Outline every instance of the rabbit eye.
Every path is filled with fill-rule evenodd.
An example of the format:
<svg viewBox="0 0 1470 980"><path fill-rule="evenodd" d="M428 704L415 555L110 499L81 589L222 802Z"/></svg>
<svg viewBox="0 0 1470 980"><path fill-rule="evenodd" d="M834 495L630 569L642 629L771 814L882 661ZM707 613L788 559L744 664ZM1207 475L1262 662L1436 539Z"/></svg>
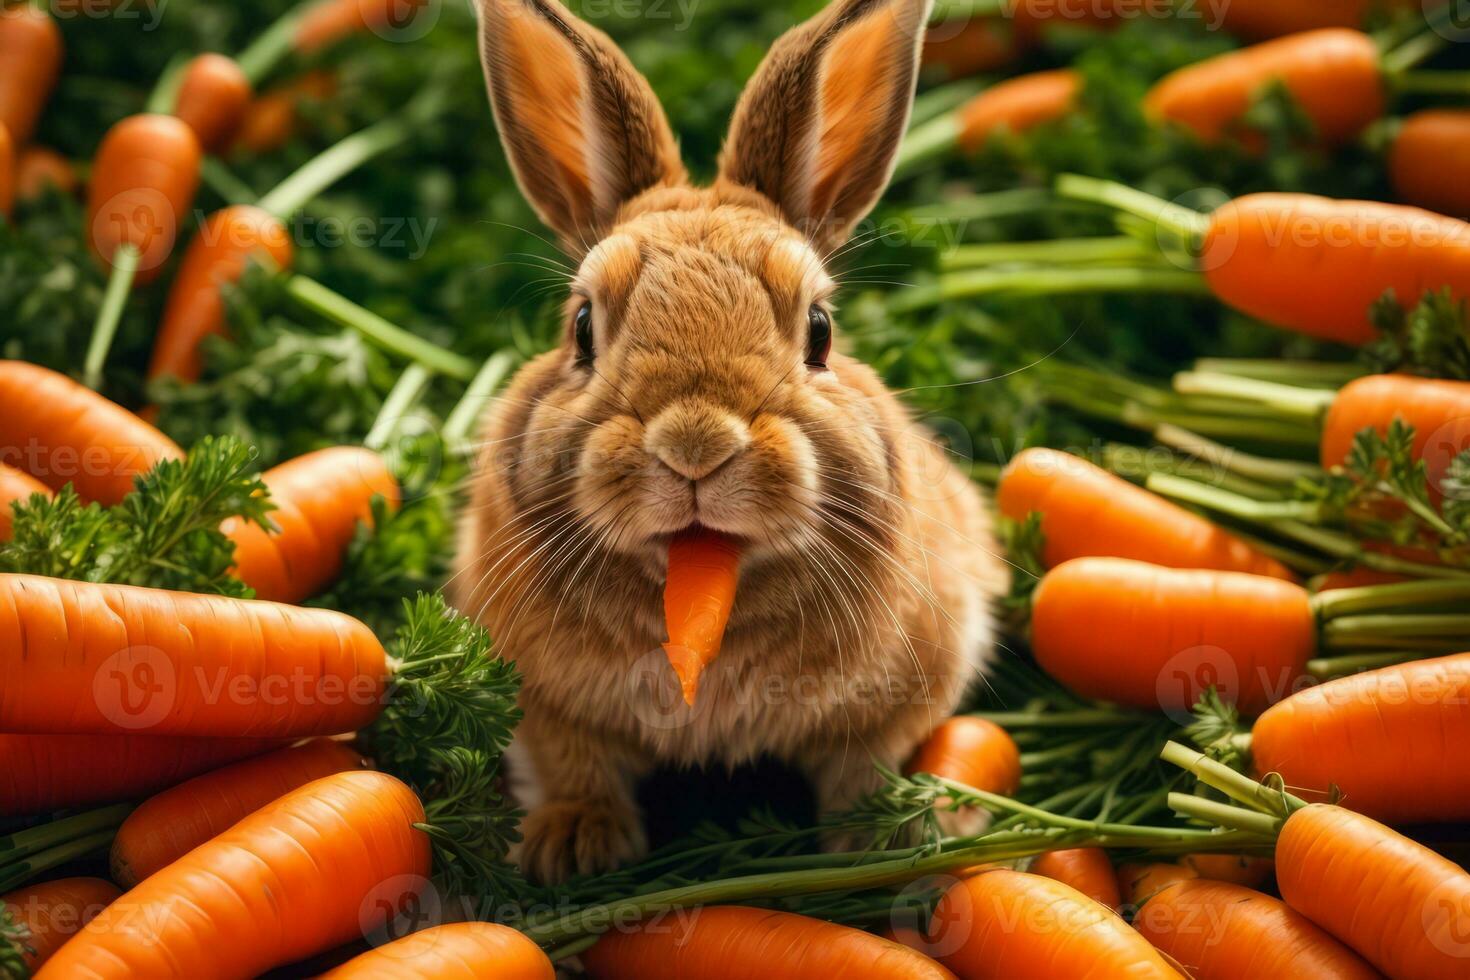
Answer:
<svg viewBox="0 0 1470 980"><path fill-rule="evenodd" d="M590 364L594 358L592 313L591 302L586 302L579 307L574 317L573 326L574 339L577 350L577 364L582 365Z"/></svg>
<svg viewBox="0 0 1470 980"><path fill-rule="evenodd" d="M832 326L829 314L818 305L814 304L808 310L808 344L805 364L818 369L826 366L832 340Z"/></svg>

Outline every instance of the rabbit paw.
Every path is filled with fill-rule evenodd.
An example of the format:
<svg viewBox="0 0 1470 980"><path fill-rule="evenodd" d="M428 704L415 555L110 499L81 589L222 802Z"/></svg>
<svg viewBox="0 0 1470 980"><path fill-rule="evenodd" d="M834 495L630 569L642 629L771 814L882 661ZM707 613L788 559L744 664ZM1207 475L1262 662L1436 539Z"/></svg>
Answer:
<svg viewBox="0 0 1470 980"><path fill-rule="evenodd" d="M525 817L521 826L520 866L531 878L546 884L556 884L576 874L589 874L612 870L643 855L648 849L638 814L630 808L599 800L564 800L547 802Z"/></svg>

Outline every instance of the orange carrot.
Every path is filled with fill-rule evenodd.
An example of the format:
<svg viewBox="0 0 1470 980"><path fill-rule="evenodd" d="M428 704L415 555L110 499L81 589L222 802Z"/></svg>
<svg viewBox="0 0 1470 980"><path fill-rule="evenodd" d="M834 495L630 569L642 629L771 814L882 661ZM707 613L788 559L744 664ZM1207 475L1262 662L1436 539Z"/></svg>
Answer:
<svg viewBox="0 0 1470 980"><path fill-rule="evenodd" d="M926 35L922 55L922 64L927 68L942 68L949 78L960 78L1004 67L1015 60L1022 47L1008 32L1005 25L995 19L971 18L961 26L943 23L931 26Z"/></svg>
<svg viewBox="0 0 1470 980"><path fill-rule="evenodd" d="M0 897L0 905L8 910L12 920L25 928L28 935L22 953L26 966L33 970L39 968L73 935L82 929L122 893L110 882L98 878L76 877L54 880L28 886Z"/></svg>
<svg viewBox="0 0 1470 980"><path fill-rule="evenodd" d="M252 205L234 205L211 214L202 224L185 253L168 296L148 371L150 381L168 375L184 381L197 381L202 371L200 345L206 336L223 334L227 330L221 288L237 283L251 257L262 258L281 268L290 267L294 251L288 232L279 219Z"/></svg>
<svg viewBox="0 0 1470 980"><path fill-rule="evenodd" d="M938 726L905 767L906 773L922 772L963 783L974 788L1004 795L1013 795L1019 786L1021 768L1018 748L1005 730L989 720L969 715L960 715L946 720Z"/></svg>
<svg viewBox="0 0 1470 980"><path fill-rule="evenodd" d="M333 611L117 585L79 582L24 575L0 575L0 675L8 680L0 696L0 731L27 733L130 733L134 734L285 737L353 731L375 718L381 709L389 668L386 652L370 630L356 620Z"/></svg>
<svg viewBox="0 0 1470 980"><path fill-rule="evenodd" d="M1134 917L1133 924L1144 937L1197 980L1235 980L1247 977L1289 977L1295 980L1373 980L1379 976L1366 962L1302 915L1280 901L1242 886L1218 881L1192 880L1180 882L1152 897Z"/></svg>
<svg viewBox="0 0 1470 980"><path fill-rule="evenodd" d="M8 129L3 122L0 122L0 218L6 218L10 216L16 196L16 186L18 182L18 167L16 147Z"/></svg>
<svg viewBox="0 0 1470 980"><path fill-rule="evenodd" d="M1153 947L1110 910L1063 883L1043 876L1005 870L990 870L953 885L940 900L931 922L931 939L951 951L940 959L964 980L1007 980L1024 977L1112 978L1180 980L1181 975L1169 966Z"/></svg>
<svg viewBox="0 0 1470 980"><path fill-rule="evenodd" d="M48 148L32 145L23 148L19 151L16 162L16 196L18 201L27 202L41 196L47 186L53 186L61 193L69 196L75 193L79 183L75 169L67 158Z"/></svg>
<svg viewBox="0 0 1470 980"><path fill-rule="evenodd" d="M1403 375L1370 375L1350 382L1339 390L1326 415L1319 443L1320 463L1329 469L1346 461L1358 432L1368 428L1385 435L1395 419L1414 427L1413 458L1424 461L1430 491L1437 499L1447 471L1457 454L1470 447L1470 382L1420 378Z"/></svg>
<svg viewBox="0 0 1470 980"><path fill-rule="evenodd" d="M1125 559L1085 557L1064 563L1044 576L1033 597L1032 636L1036 661L1052 676L1078 694L1142 708L1189 709L1208 683L1248 714L1291 692L1304 675L1306 663L1317 649L1316 617L1308 593L1298 585L1270 578L1233 572L1170 569Z"/></svg>
<svg viewBox="0 0 1470 980"><path fill-rule="evenodd" d="M294 81L264 93L254 99L246 109L229 149L231 153L265 154L281 148L295 135L299 120L298 109L302 101L322 101L331 97L337 90L337 76L325 71L313 71L305 74Z"/></svg>
<svg viewBox="0 0 1470 980"><path fill-rule="evenodd" d="M1205 141L1218 141L1236 129L1255 98L1271 83L1281 83L1315 125L1318 137L1327 145L1339 145L1354 138L1383 114L1385 105L1384 80L1378 47L1369 35L1351 29L1331 28L1291 35L1219 55L1177 70L1156 83L1145 98L1144 109L1154 117L1183 126Z"/></svg>
<svg viewBox="0 0 1470 980"><path fill-rule="evenodd" d="M395 509L400 501L398 485L379 454L357 447L334 447L314 452L279 465L262 475L276 509L268 515L279 531L269 533L253 522L227 521L221 528L235 543L236 576L255 590L257 598L296 604L321 592L340 575L346 550L360 523L371 524L371 500L380 495Z"/></svg>
<svg viewBox="0 0 1470 980"><path fill-rule="evenodd" d="M194 130L203 149L209 153L217 152L231 140L251 99L251 84L239 65L231 58L216 53L207 53L194 57L185 69L177 95L174 113Z"/></svg>
<svg viewBox="0 0 1470 980"><path fill-rule="evenodd" d="M1275 864L1268 858L1219 853L1198 853L1183 856L1179 861L1182 865L1192 870L1202 879L1225 882L1250 888L1257 888L1270 877Z"/></svg>
<svg viewBox="0 0 1470 980"><path fill-rule="evenodd" d="M0 414L0 461L26 471L56 491L71 482L81 499L109 505L117 503L132 490L134 478L150 470L159 460L183 458L182 450L164 435L128 411L59 373L23 361L0 360L0 403L6 407Z"/></svg>
<svg viewBox="0 0 1470 980"><path fill-rule="evenodd" d="M736 541L716 532L696 529L677 534L670 543L664 598L665 619L669 637L663 647L679 680L685 701L694 704L701 672L717 655L735 598L741 549Z"/></svg>
<svg viewBox="0 0 1470 980"><path fill-rule="evenodd" d="M1395 194L1404 201L1455 217L1470 218L1470 109L1429 109L1411 114L1401 122L1388 156L1388 172Z"/></svg>
<svg viewBox="0 0 1470 980"><path fill-rule="evenodd" d="M1125 864L1119 866L1117 874L1121 897L1124 905L1135 910L1166 888L1178 882L1187 881L1200 877L1196 871L1181 864L1167 863Z"/></svg>
<svg viewBox="0 0 1470 980"><path fill-rule="evenodd" d="M348 744L323 738L272 752L199 775L150 798L130 814L118 830L112 846L110 864L113 879L128 889L226 830L245 817L296 788L335 773L364 768L366 760Z"/></svg>
<svg viewBox="0 0 1470 980"><path fill-rule="evenodd" d="M355 939L382 923L426 885L431 863L428 835L413 825L425 821L424 808L407 786L386 774L359 771L335 774L302 786L251 815L140 884L97 917L91 927L68 943L35 977L40 980L85 976L103 980L143 977L166 980L249 978Z"/></svg>
<svg viewBox="0 0 1470 980"><path fill-rule="evenodd" d="M1171 567L1246 572L1290 580L1295 578L1289 569L1207 520L1076 456L1048 449L1032 448L1019 453L1002 472L996 494L996 504L1004 516L1020 522L1033 512L1040 514L1045 544L1041 560L1049 568L1074 558L1093 556L1131 558Z"/></svg>
<svg viewBox="0 0 1470 980"><path fill-rule="evenodd" d="M158 277L173 248L179 227L186 217L197 190L202 151L193 129L177 117L155 114L141 114L125 118L110 129L101 142L94 160L88 196L89 245L102 262L111 266L118 248L125 243L134 245L141 254L135 279L140 285Z"/></svg>
<svg viewBox="0 0 1470 980"><path fill-rule="evenodd" d="M0 816L30 815L63 808L117 802L150 794L212 769L281 747L281 741L271 739L159 737L136 735L18 735L0 734Z"/></svg>
<svg viewBox="0 0 1470 980"><path fill-rule="evenodd" d="M1470 918L1470 873L1428 849L1365 816L1336 806L1316 804L1295 811L1286 821L1278 837L1276 852L1278 888L1285 902L1337 938L1384 973L1399 980L1462 977L1470 946L1465 927Z"/></svg>
<svg viewBox="0 0 1470 980"><path fill-rule="evenodd" d="M63 53L62 35L53 20L40 6L24 3L0 6L0 64L5 66L0 75L0 120L18 146L30 141L43 108L59 76Z"/></svg>
<svg viewBox="0 0 1470 980"><path fill-rule="evenodd" d="M0 543L7 540L11 537L13 514L12 504L24 502L37 493L50 497L50 491L46 486L28 474L0 462Z"/></svg>
<svg viewBox="0 0 1470 980"><path fill-rule="evenodd" d="M1362 27L1371 11L1382 9L1429 9L1425 0L1332 0L1328 3L1317 0L1206 0L1202 10L1206 23L1222 21L1227 30L1251 40L1272 38L1330 27Z"/></svg>
<svg viewBox="0 0 1470 980"><path fill-rule="evenodd" d="M959 143L963 149L973 152L983 147L990 137L1003 131L1020 132L1062 117L1073 109L1080 86L1080 77L1071 69L1058 69L1019 76L999 83L980 93L959 109L957 113L960 128Z"/></svg>
<svg viewBox="0 0 1470 980"><path fill-rule="evenodd" d="M1447 288L1458 298L1470 297L1470 224L1416 208L1377 202L1336 200L1301 194L1265 193L1236 198L1210 215L1199 264L1214 295L1230 306L1271 323L1323 339L1361 345L1378 335L1368 316L1371 305L1391 287L1402 302L1415 302L1425 289Z"/></svg>
<svg viewBox="0 0 1470 980"><path fill-rule="evenodd" d="M1342 792L1341 806L1390 822L1470 820L1470 773L1456 751L1470 739L1470 653L1386 667L1336 679L1298 693L1271 707L1256 720L1251 733L1251 750L1256 770L1280 773L1295 794L1324 794L1334 785Z"/></svg>
<svg viewBox="0 0 1470 980"><path fill-rule="evenodd" d="M525 935L506 926L482 922L464 922L428 928L367 952L322 975L318 980L484 980L554 980L555 968L546 954Z"/></svg>
<svg viewBox="0 0 1470 980"><path fill-rule="evenodd" d="M381 29L389 24L396 0L321 0L308 9L298 22L292 43L298 51L310 54L321 50L354 33Z"/></svg>
<svg viewBox="0 0 1470 980"><path fill-rule="evenodd" d="M1122 904L1117 875L1105 851L1100 848L1073 848L1042 853L1034 860L1029 869L1031 873L1056 880L1068 885L1087 897L1116 912Z"/></svg>
<svg viewBox="0 0 1470 980"><path fill-rule="evenodd" d="M736 906L714 906L695 910L685 929L612 930L582 956L591 980L739 980L756 975L773 980L830 980L837 977L859 976L873 980L953 980L954 975L932 960L904 946L855 929L784 912Z"/></svg>

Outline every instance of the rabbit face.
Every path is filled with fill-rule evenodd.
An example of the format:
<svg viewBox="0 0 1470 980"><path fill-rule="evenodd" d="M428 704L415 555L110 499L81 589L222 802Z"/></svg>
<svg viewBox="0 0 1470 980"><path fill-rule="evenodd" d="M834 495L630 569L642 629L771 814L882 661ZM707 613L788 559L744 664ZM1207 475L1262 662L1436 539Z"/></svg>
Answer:
<svg viewBox="0 0 1470 980"><path fill-rule="evenodd" d="M896 520L883 420L873 400L842 379L860 367L832 350L832 282L813 246L752 195L667 189L643 195L611 233L588 252L577 271L564 312L565 333L551 380L530 417L526 460L536 461L515 474L512 485L527 507L548 509L566 500L589 529L594 545L658 561L670 535L696 523L743 539L749 554L798 555L845 531L879 542Z"/></svg>

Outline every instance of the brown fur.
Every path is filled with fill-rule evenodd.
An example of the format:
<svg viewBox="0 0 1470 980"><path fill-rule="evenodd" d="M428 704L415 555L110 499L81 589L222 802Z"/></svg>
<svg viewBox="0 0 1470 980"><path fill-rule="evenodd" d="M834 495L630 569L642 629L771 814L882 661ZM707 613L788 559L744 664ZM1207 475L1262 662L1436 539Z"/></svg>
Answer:
<svg viewBox="0 0 1470 980"><path fill-rule="evenodd" d="M661 183L627 198L579 265L566 316L592 302L596 355L592 367L578 364L572 339L525 366L488 415L454 588L459 607L483 621L524 675L522 740L547 798L525 819L522 865L545 880L601 869L637 856L644 847L631 786L653 763L737 765L766 753L808 771L825 810L844 807L875 786L874 760L895 768L953 707L991 647L990 599L1005 587L985 508L971 481L949 464L867 366L835 352L824 370L805 366L808 307L828 302L833 286L817 250L826 239L797 231L790 213L736 169L705 190ZM720 656L705 675L695 707L684 707L662 652L662 586L669 536L696 521L744 540L740 589ZM881 132L886 100L842 101L844 122L807 155L809 169L785 178L816 187L812 166L849 155L854 131ZM927 0L846 0L812 22L858 24L922 22ZM891 36L865 34L848 46L853 77L876 81L894 72ZM757 78L736 115L780 105ZM516 168L533 200L548 187L527 157ZM897 140L869 148L884 180ZM737 121L725 165L756 155L741 147ZM507 65L487 63L493 101ZM520 0L484 0L493 10ZM513 113L531 111L511 95Z"/></svg>

